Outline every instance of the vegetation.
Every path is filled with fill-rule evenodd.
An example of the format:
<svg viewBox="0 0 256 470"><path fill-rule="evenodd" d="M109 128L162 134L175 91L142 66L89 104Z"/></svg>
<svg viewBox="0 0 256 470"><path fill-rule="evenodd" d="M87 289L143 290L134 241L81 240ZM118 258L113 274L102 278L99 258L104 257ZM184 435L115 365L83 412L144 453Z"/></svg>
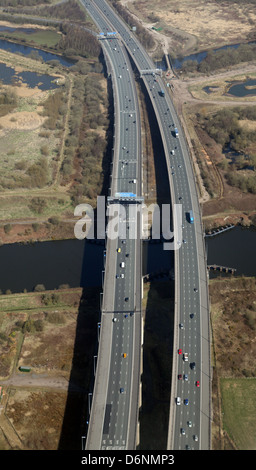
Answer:
<svg viewBox="0 0 256 470"><path fill-rule="evenodd" d="M51 0L43 0L39 2L38 0L1 0L1 6L5 6L5 18L17 23L24 23L24 18L18 14L32 15L34 16L33 23L37 23L36 17L51 18L51 25L54 18L58 20L61 19L65 20L68 19L72 21L81 22L89 25L93 28L92 24L86 14L85 10L82 9L76 0L69 0L62 2L57 2L53 5ZM59 24L56 21L56 26Z"/></svg>
<svg viewBox="0 0 256 470"><path fill-rule="evenodd" d="M223 427L225 432L235 445L236 449L243 450L254 450L255 448L256 435L255 420L252 418L255 417L255 400L254 400L256 389L256 379L238 379L226 378L220 380L222 401L223 421Z"/></svg>
<svg viewBox="0 0 256 470"><path fill-rule="evenodd" d="M1 0L1 6L4 7L9 6L13 7L20 6L32 6L37 4L38 2L38 0ZM40 3L44 3L48 4L51 3L51 0L40 0Z"/></svg>
<svg viewBox="0 0 256 470"><path fill-rule="evenodd" d="M222 68L226 68L240 63L254 61L256 58L256 44L242 44L235 48L229 48L216 51L209 51L204 59L199 63L194 60L188 60L183 62L181 69L183 73L194 72L198 72L201 74L214 72L214 71Z"/></svg>
<svg viewBox="0 0 256 470"><path fill-rule="evenodd" d="M99 55L99 44L94 51L90 36L76 34L69 26L63 26L63 41L71 41L66 45L71 47L66 52L74 52L73 47L90 57L90 62L82 58L66 71L58 63L50 64L57 74L61 73L63 80L58 89L47 91L39 102L33 97L22 97L18 90L16 94L9 91L7 86L0 86L0 111L2 115L12 112L16 123L9 133L5 133L1 140L1 163L0 191L22 188L42 188L46 186L57 185L66 185L65 198L60 207L60 199L63 189L59 187L60 195L55 193L34 197L24 194L24 207L21 198L18 203L24 217L44 214L50 223L44 227L56 236L61 225L54 216L72 210L72 204L88 200L92 203L102 191L104 179L104 169L108 175L106 153L108 138L106 138L109 126L108 111L108 99L105 87L106 83L102 74L103 67L98 58L91 60L94 54ZM38 112L36 118L40 126L36 131L32 127L27 129L22 127L22 112L30 112ZM26 66L41 73L51 73L47 64L46 65L36 53L33 57L36 61L35 67L26 59ZM14 217L18 207L12 204L12 210L8 212L8 218ZM38 225L31 228L31 234L38 232ZM19 66L24 66L23 58L19 58ZM6 202L7 206L11 203L11 197ZM6 207L1 212L7 213ZM42 230L37 234L40 238ZM76 40L72 42L72 35Z"/></svg>
<svg viewBox="0 0 256 470"><path fill-rule="evenodd" d="M42 157L39 161L29 166L29 167L26 173L27 173L28 178L27 179L27 187L32 187L32 188L36 187L40 188L44 187L47 183L48 179L48 163L46 159Z"/></svg>
<svg viewBox="0 0 256 470"><path fill-rule="evenodd" d="M4 116L10 112L16 107L17 103L17 97L14 91L9 90L5 87L1 89L0 90L0 116Z"/></svg>
<svg viewBox="0 0 256 470"><path fill-rule="evenodd" d="M255 405L254 401L256 382L256 371L255 364L252 359L255 355L255 342L256 312L255 301L256 277L232 277L230 278L219 278L210 280L209 289L211 304L211 323L213 335L212 346L213 380L212 396L213 400L213 408L212 445L214 450L249 450L255 447Z"/></svg>
<svg viewBox="0 0 256 470"><path fill-rule="evenodd" d="M103 89L99 81L99 74L95 74L85 75L87 76L79 75L75 77L72 98L71 109L71 113L68 124L69 128L69 132L65 142L64 157L62 164L62 184L66 184L70 179L73 174L76 182L70 191L71 196L74 206L85 198L94 199L101 193L103 182L103 158L106 151L107 142L105 136L109 123L106 113L102 113L102 106L106 107L107 103L103 94ZM78 64L74 69L81 71L82 67ZM78 169L74 175L75 166ZM103 129L104 133L99 131Z"/></svg>
<svg viewBox="0 0 256 470"><path fill-rule="evenodd" d="M219 165L224 170L227 181L230 185L235 186L246 192L250 192L256 194L256 176L255 172L256 160L256 136L255 129L251 130L250 126L240 124L246 122L256 122L256 107L235 107L231 109L222 109L206 117L201 115L199 117L200 124L215 141L217 143L221 145L223 152L228 148L234 151L231 158L227 155Z"/></svg>
<svg viewBox="0 0 256 470"><path fill-rule="evenodd" d="M66 55L73 55L78 54L84 57L98 57L100 53L101 48L99 42L96 37L91 34L85 30L76 25L68 24L63 24L61 29L64 34L58 45L59 50Z"/></svg>
<svg viewBox="0 0 256 470"><path fill-rule="evenodd" d="M62 114L62 110L64 107L65 98L64 93L62 90L58 90L53 93L49 94L47 100L43 102L44 110L43 115L48 116L47 120L44 123L44 127L47 129L52 130L56 129L57 121L59 120L61 121L59 125L59 127L61 126L62 122L61 116Z"/></svg>
<svg viewBox="0 0 256 470"><path fill-rule="evenodd" d="M37 214L41 214L44 210L47 205L47 203L45 199L39 197L35 197L34 199L33 197L29 203L29 208L34 212Z"/></svg>
<svg viewBox="0 0 256 470"><path fill-rule="evenodd" d="M57 18L65 20L68 18L70 20L74 20L84 22L86 19L86 14L84 10L80 8L80 6L78 2L74 0L69 0L60 4L59 2L55 5L40 7L40 15L53 18Z"/></svg>
<svg viewBox="0 0 256 470"><path fill-rule="evenodd" d="M33 30L29 35L24 31L18 28L13 31L6 30L0 31L0 37L7 40L18 41L22 43L33 45L46 47L48 48L52 48L56 47L60 39L60 36L57 31L58 30L54 31L50 29L42 29L38 28ZM27 56L31 58L42 62L42 58L38 52L32 50ZM10 18L10 21L13 22L12 18Z"/></svg>
<svg viewBox="0 0 256 470"><path fill-rule="evenodd" d="M227 3L234 3L250 5L254 5L256 4L256 0L227 0ZM216 2L217 3L222 4L223 2L223 0L215 0Z"/></svg>
<svg viewBox="0 0 256 470"><path fill-rule="evenodd" d="M124 6L123 6L116 0L112 0L112 3L120 15L124 20L130 27L136 27L136 29L135 33L138 37L138 38L144 47L149 50L153 48L155 44L155 42L151 34L137 21L134 18L127 10Z"/></svg>
<svg viewBox="0 0 256 470"><path fill-rule="evenodd" d="M215 354L214 361L219 373L223 377L256 377L256 368L255 363L250 358L254 356L255 350L254 342L256 327L256 307L255 303L256 281L255 277L250 278L242 277L233 277L230 279L216 279L210 280L209 289L211 301L212 325L213 329Z"/></svg>

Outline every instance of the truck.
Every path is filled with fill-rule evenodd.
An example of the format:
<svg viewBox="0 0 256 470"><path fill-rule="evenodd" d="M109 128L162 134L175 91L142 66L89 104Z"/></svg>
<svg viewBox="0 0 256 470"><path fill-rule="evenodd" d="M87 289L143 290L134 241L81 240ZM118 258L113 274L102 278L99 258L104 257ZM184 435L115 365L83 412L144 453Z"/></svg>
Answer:
<svg viewBox="0 0 256 470"><path fill-rule="evenodd" d="M176 128L174 129L175 137L179 138L177 137L179 137L178 129Z"/></svg>
<svg viewBox="0 0 256 470"><path fill-rule="evenodd" d="M188 217L189 223L192 223L190 224L194 223L194 219L193 212L191 209L188 213Z"/></svg>
<svg viewBox="0 0 256 470"><path fill-rule="evenodd" d="M165 92L162 88L159 93L161 97L162 95L164 98L165 94Z"/></svg>
<svg viewBox="0 0 256 470"><path fill-rule="evenodd" d="M183 355L183 359L186 363L188 360L188 353L184 353Z"/></svg>

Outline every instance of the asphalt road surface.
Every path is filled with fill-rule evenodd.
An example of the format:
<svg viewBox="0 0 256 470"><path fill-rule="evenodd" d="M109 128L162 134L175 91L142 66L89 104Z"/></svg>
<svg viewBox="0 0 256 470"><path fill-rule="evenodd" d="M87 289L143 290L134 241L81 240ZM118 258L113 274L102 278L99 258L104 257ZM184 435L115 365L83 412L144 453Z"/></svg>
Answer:
<svg viewBox="0 0 256 470"><path fill-rule="evenodd" d="M182 204L182 219L178 221L174 228L178 234L175 240L176 245L175 258L175 321L172 387L170 405L170 417L168 443L168 448L175 449L210 449L211 403L210 338L208 292L206 264L203 230L195 180L191 162L181 126L171 101L168 90L160 76L153 72L155 67L151 60L137 39L107 3L103 0L85 3L92 3L98 7L110 23L113 30L118 33L138 68L147 89L154 108L163 142L166 158L171 192L172 204ZM194 223L190 224L187 218L187 212L192 209L194 214ZM177 353L179 349L188 354L188 361L183 361L182 354ZM179 133L179 138L175 137L174 130L177 126ZM181 398L181 405L176 405L177 397ZM161 96L161 89L165 89L165 96ZM195 386L198 379L200 386ZM178 327L182 322L183 328ZM195 362L195 368L191 367Z"/></svg>

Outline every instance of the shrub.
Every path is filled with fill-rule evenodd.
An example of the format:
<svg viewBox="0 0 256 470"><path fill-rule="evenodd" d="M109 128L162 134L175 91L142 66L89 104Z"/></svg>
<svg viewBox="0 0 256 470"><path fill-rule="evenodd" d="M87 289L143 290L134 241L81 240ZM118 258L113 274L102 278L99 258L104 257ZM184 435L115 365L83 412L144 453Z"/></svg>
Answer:
<svg viewBox="0 0 256 470"><path fill-rule="evenodd" d="M34 212L41 214L47 205L46 200L42 198L38 197L32 199L31 200L28 207Z"/></svg>
<svg viewBox="0 0 256 470"><path fill-rule="evenodd" d="M47 156L49 155L49 150L48 145L43 145L40 150L42 155Z"/></svg>
<svg viewBox="0 0 256 470"><path fill-rule="evenodd" d="M48 220L48 222L52 224L53 225L59 225L60 221L58 217L56 216L52 216L54 217L50 217Z"/></svg>
<svg viewBox="0 0 256 470"><path fill-rule="evenodd" d="M7 234L9 234L12 228L12 225L11 224L8 224L4 225L4 232Z"/></svg>
<svg viewBox="0 0 256 470"><path fill-rule="evenodd" d="M39 228L39 224L37 223L33 223L32 226L34 232L37 232Z"/></svg>
<svg viewBox="0 0 256 470"><path fill-rule="evenodd" d="M62 324L66 321L63 313L55 311L56 312L47 312L46 315L46 320L50 323L58 324Z"/></svg>
<svg viewBox="0 0 256 470"><path fill-rule="evenodd" d="M37 187L41 188L46 185L48 178L48 165L45 159L41 158L38 162L33 164L28 168L27 173L30 178L30 183L31 187Z"/></svg>
<svg viewBox="0 0 256 470"><path fill-rule="evenodd" d="M45 291L45 286L42 284L37 284L34 289L35 292L40 292Z"/></svg>

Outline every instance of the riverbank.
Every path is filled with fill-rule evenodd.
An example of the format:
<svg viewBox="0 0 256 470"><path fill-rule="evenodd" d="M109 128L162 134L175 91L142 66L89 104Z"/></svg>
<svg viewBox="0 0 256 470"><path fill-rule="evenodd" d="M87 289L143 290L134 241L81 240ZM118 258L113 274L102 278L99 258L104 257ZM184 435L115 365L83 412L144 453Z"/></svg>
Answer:
<svg viewBox="0 0 256 470"><path fill-rule="evenodd" d="M53 240L66 240L75 239L74 230L76 220L71 218L67 219L51 218L43 220L36 218L32 220L24 220L0 222L0 245L20 243L31 243L48 241Z"/></svg>

